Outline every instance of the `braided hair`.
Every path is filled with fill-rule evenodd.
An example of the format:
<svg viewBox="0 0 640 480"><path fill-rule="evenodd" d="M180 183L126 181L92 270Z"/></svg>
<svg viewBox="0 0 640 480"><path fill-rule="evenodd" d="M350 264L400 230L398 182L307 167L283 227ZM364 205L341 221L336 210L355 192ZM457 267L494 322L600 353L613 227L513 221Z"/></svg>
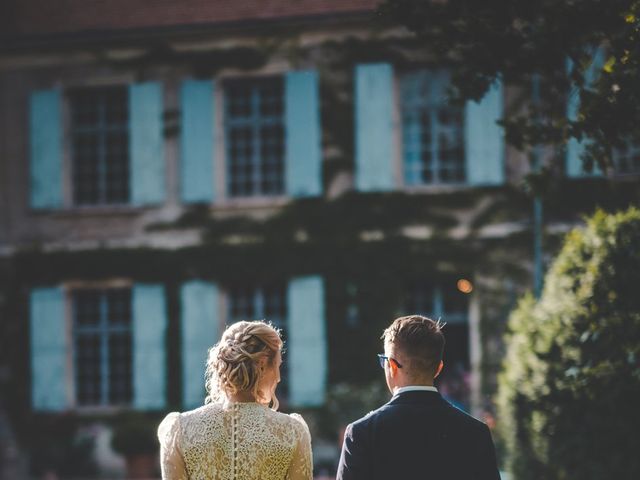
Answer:
<svg viewBox="0 0 640 480"><path fill-rule="evenodd" d="M278 407L278 401L273 390L270 398L264 398L259 389L263 373L260 363L262 359L266 358L269 365L274 363L277 352L281 350L283 343L278 329L263 321L242 321L233 324L226 328L219 342L209 350L205 378L205 383L207 394L205 403L221 402L240 392L250 392L259 402L271 404L275 411Z"/></svg>

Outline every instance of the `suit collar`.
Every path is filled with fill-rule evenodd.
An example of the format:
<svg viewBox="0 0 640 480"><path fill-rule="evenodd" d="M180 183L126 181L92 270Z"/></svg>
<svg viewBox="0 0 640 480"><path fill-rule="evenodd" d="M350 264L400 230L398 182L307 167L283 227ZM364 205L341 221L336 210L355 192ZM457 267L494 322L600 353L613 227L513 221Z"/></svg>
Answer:
<svg viewBox="0 0 640 480"><path fill-rule="evenodd" d="M387 404L393 405L402 404L430 404L442 402L443 398L439 392L429 391L406 391L395 394Z"/></svg>

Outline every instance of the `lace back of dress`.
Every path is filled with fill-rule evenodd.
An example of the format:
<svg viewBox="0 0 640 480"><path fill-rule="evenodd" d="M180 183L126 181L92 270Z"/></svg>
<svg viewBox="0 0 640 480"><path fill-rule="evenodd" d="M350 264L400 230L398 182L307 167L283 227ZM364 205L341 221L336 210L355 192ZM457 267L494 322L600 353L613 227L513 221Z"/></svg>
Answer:
<svg viewBox="0 0 640 480"><path fill-rule="evenodd" d="M312 480L312 460L310 440L307 428L302 419L275 412L262 405L253 403L209 404L193 411L173 415L168 418L171 427L167 426L163 450L163 472L174 472L162 478L173 480L197 479L202 480L306 480Z"/></svg>

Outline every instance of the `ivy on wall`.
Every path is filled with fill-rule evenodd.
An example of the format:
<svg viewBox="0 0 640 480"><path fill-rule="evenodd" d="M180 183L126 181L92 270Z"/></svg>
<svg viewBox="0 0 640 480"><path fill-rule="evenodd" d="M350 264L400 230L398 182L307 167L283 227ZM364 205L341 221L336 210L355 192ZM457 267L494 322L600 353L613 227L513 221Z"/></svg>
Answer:
<svg viewBox="0 0 640 480"><path fill-rule="evenodd" d="M32 285L51 284L80 279L86 280L122 277L137 281L163 282L176 290L182 281L193 278L211 279L221 284L248 281L267 283L307 274L319 274L326 278L330 342L335 368L330 373L332 381L358 380L361 366L365 373L363 381L376 373L367 356L378 348L379 331L400 311L403 291L410 282L447 276L499 279L479 284L484 332L487 339L499 336L514 294L528 284L532 239L527 209L531 202L518 190L505 187L494 189L471 189L440 195L394 193L378 194L347 194L335 200L309 199L294 201L265 220L246 217L216 218L206 206L195 206L175 222L151 226L150 230L165 229L179 235L182 228L198 228L202 233L202 243L198 246L169 251L149 248L50 252L22 251L12 258L12 281L25 289ZM564 187L567 200L577 203L572 195L583 195L583 210L596 203L608 203L611 208L634 200L635 190L619 188L616 204L610 191L601 186L602 202L592 196L596 183ZM509 234L487 239L480 234L485 226L503 222L520 223L521 229ZM468 235L457 240L451 238L451 230L465 223L459 220L459 212L476 212L466 222L469 226ZM565 207L563 198L556 209L549 203L548 217L562 217L572 209L574 221L579 204ZM403 228L409 226L428 227L430 235L424 238L408 238ZM346 317L352 304L357 308L359 319L357 328L347 325ZM359 337L363 353L343 351ZM553 248L560 236L546 235L547 246ZM347 362L358 367L348 371L342 367ZM179 309L174 305L174 317Z"/></svg>

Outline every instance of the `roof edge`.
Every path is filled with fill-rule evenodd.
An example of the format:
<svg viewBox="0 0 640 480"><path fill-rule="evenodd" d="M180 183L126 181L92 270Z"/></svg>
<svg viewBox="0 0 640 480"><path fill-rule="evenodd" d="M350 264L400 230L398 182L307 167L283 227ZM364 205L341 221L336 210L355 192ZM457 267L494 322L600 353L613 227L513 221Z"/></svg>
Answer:
<svg viewBox="0 0 640 480"><path fill-rule="evenodd" d="M79 45L86 46L104 45L116 46L138 42L171 37L172 39L207 34L244 33L259 32L267 28L298 27L317 25L341 24L373 17L375 10L367 9L344 12L282 17L275 18L194 24L189 24L116 30L94 30L36 35L0 35L0 53L25 53L36 50L40 53L64 48L75 47Z"/></svg>

